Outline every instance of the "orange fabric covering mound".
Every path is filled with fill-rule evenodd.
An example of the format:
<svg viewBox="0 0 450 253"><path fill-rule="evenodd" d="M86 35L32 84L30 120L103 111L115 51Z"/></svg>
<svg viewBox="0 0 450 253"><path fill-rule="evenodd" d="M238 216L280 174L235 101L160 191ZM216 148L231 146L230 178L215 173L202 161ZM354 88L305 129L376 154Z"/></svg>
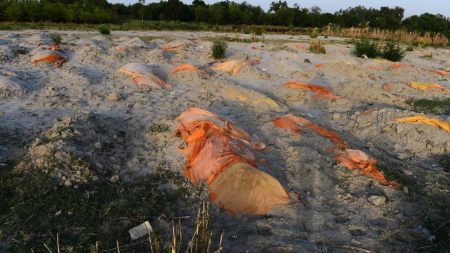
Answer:
<svg viewBox="0 0 450 253"><path fill-rule="evenodd" d="M259 60L249 60L245 61L233 60L225 60L221 61L217 61L210 64L211 65L211 69L215 71L220 71L227 72L231 75L237 75L241 69L242 68L248 66L252 66L258 64L259 64Z"/></svg>
<svg viewBox="0 0 450 253"><path fill-rule="evenodd" d="M396 119L397 122L406 123L421 124L425 124L438 127L449 133L450 133L450 122L446 122L438 119L429 118L424 116L415 116L400 118Z"/></svg>
<svg viewBox="0 0 450 253"><path fill-rule="evenodd" d="M303 83L295 81L289 81L285 83L284 82L283 86L289 88L306 90L315 92L315 97L320 98L333 100L342 98L342 97L334 95L332 92L324 87L318 85L312 84Z"/></svg>
<svg viewBox="0 0 450 253"><path fill-rule="evenodd" d="M129 63L118 70L118 72L123 73L131 77L134 83L138 85L149 89L153 88L157 88L172 89L172 85L163 80L152 72L151 66L145 64L135 63Z"/></svg>
<svg viewBox="0 0 450 253"><path fill-rule="evenodd" d="M338 135L337 134L318 125L302 117L298 117L290 114L274 119L272 121L276 127L288 129L294 133L299 134L303 126L309 129L317 134L330 140L335 144L333 148L336 154L335 159L341 162L346 167L350 169L359 169L364 174L377 180L380 184L390 186L394 188L399 188L399 185L395 182L386 180L383 174L375 167L376 160L359 150L349 149L349 144Z"/></svg>
<svg viewBox="0 0 450 253"><path fill-rule="evenodd" d="M32 64L36 64L42 62L52 63L56 65L57 68L60 68L66 61L67 63L67 58L58 51L52 50L42 50L34 55L31 59Z"/></svg>
<svg viewBox="0 0 450 253"><path fill-rule="evenodd" d="M190 108L178 117L179 125L175 133L180 133L187 146L179 150L187 157L187 164L184 170L185 175L196 185L201 181L206 181L209 186L210 200L232 214L248 214L261 215L265 214L274 208L289 203L289 195L277 180L268 174L259 170L256 165L255 159L250 148L261 149L265 148L264 144L252 142L248 134L233 124L208 111L196 108Z"/></svg>
<svg viewBox="0 0 450 253"><path fill-rule="evenodd" d="M178 72L185 71L192 71L197 72L202 75L205 76L209 76L207 72L203 70L202 70L195 66L190 64L182 64L178 66L172 71L172 74L174 74Z"/></svg>
<svg viewBox="0 0 450 253"><path fill-rule="evenodd" d="M183 49L185 45L181 44L175 45L173 45L169 43L169 44L164 45L160 47L161 50L171 52L178 52Z"/></svg>
<svg viewBox="0 0 450 253"><path fill-rule="evenodd" d="M61 49L59 44L54 44L50 46L49 49L49 50L54 51L60 51Z"/></svg>

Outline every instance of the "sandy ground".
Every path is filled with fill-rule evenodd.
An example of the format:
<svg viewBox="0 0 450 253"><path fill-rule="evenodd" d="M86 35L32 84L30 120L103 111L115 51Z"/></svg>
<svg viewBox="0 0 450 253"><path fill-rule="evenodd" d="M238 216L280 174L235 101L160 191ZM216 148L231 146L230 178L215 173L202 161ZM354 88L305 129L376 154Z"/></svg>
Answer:
<svg viewBox="0 0 450 253"><path fill-rule="evenodd" d="M436 98L450 98L449 94L438 90L420 91L401 83L413 81L438 83L450 88L450 82L429 71L450 67L450 49L417 49L407 54L403 61L406 66L394 69L389 62L358 58L352 54L352 46L344 43L330 43L326 45L327 54L317 55L296 48L296 43L308 49L307 38L281 35L266 35L264 44L230 42L226 59L260 59L260 64L243 68L237 76L209 71L211 76L205 77L192 72L170 73L176 65L187 63L202 66L214 60L210 55L211 39L220 35L208 32L114 32L109 36L102 36L95 32L72 32L50 31L62 34L62 48L69 61L60 68L45 63L31 64L31 58L36 50L51 44L48 31L1 31L0 36L0 76L14 83L2 91L0 102L0 162L24 160L20 168L46 166L45 153L57 149L56 159L67 160L81 158L95 165L95 171L88 171L80 160L73 174L57 170L48 172L70 187L113 176L124 182L148 175L156 168L166 168L181 173L185 163L184 157L176 150L182 140L172 137L171 132L151 131L156 126L169 126L171 131L175 130L177 116L190 107L204 108L230 120L250 133L253 139L267 143L268 149L255 153L262 169L277 178L288 191L300 194L310 205L295 203L263 217L232 217L222 212L217 213L214 229L225 232L225 252L353 252L352 247L367 249L373 252L410 252L416 250L417 242L433 239L422 218L425 210L413 188L396 190L378 184L368 177L339 165L328 151L329 141L308 131L299 136L273 126L270 119L289 113L307 118L342 135L353 147L366 151L424 192L438 178L449 178L437 159L450 153L450 134L433 126L396 123L394 118L418 115L407 108L406 99ZM175 86L172 91L155 89L148 91L134 85L129 77L116 71L129 62L155 64L156 72ZM280 86L289 79L323 85L344 98L334 101L315 98L311 92L292 90ZM163 51L158 47L172 41L186 46L178 53ZM386 203L376 207L367 200L373 195L386 197ZM276 102L275 106L253 103L268 98ZM229 95L230 90L248 98L246 102ZM183 205L179 213L193 213L195 208ZM395 83L389 93L383 89L385 83ZM450 120L449 115L429 115L444 120ZM116 49L124 46L126 50L122 53ZM263 50L251 49L263 45ZM433 53L433 58L422 57ZM324 63L320 69L314 65Z"/></svg>

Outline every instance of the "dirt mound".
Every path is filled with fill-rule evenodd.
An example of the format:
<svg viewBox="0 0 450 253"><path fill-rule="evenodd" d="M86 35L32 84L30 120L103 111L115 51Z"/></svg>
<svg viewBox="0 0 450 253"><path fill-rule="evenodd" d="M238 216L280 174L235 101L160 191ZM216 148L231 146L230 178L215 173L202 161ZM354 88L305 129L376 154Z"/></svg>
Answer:
<svg viewBox="0 0 450 253"><path fill-rule="evenodd" d="M40 170L52 176L58 185L70 186L74 184L81 184L103 179L109 179L111 175L119 173L121 171L114 171L114 167L104 167L106 159L105 154L112 151L112 147L120 143L120 131L111 129L103 124L102 119L92 114L86 114L73 117L65 117L60 120L56 120L52 126L32 142L27 152L23 161L17 165L16 170L30 170L35 169ZM119 152L114 155L121 156Z"/></svg>

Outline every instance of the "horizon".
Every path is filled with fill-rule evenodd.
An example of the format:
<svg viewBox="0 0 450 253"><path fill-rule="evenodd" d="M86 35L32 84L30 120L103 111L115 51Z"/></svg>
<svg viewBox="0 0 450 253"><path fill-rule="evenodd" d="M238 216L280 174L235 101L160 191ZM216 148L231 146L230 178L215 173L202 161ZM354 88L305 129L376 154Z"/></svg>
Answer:
<svg viewBox="0 0 450 253"><path fill-rule="evenodd" d="M409 0L408 4L403 1L399 0L342 0L338 2L327 0L320 0L316 1L312 0L300 0L302 1L287 0L288 5L291 7L297 2L302 8L310 8L313 6L317 6L324 12L334 13L339 10L361 5L367 8L376 8L378 9L383 6L394 7L398 6L404 8L405 10L404 18L414 15L419 15L424 13L441 14L449 18L450 16L450 4L448 4L448 0L430 0L425 2L421 0ZM265 1L247 0L246 2L252 5L262 7L266 12L270 7L271 1ZM133 4L139 2L136 0L108 0L108 2L113 3ZM221 1L204 0L206 4L210 4ZM193 0L182 0L183 3L187 4L191 4ZM159 0L147 0L146 3L150 3L159 2ZM242 0L233 1L239 3L245 2Z"/></svg>

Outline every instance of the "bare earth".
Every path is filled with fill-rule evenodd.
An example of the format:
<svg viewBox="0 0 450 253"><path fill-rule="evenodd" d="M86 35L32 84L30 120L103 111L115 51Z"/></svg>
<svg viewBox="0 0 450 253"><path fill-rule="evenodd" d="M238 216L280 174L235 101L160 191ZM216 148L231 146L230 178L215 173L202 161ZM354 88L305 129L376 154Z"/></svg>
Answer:
<svg viewBox="0 0 450 253"><path fill-rule="evenodd" d="M225 252L352 252L353 247L378 252L415 252L419 242L432 241L433 237L422 218L430 210L425 203L426 194L439 193L441 198L450 198L448 186L437 183L450 180L439 160L450 153L450 134L436 127L425 125L397 123L395 118L419 115L406 104L407 99L450 99L450 94L437 90L417 90L405 85L411 81L438 83L450 89L450 81L429 71L450 68L450 49L419 48L407 53L400 68L392 68L392 62L358 58L352 52L353 46L336 37L326 45L327 54L311 54L297 45L308 48L307 38L287 35L265 35L265 43L230 42L226 59L260 59L260 64L243 68L236 76L207 70L212 75L205 77L193 72L170 73L177 65L188 63L201 67L213 61L210 53L211 39L224 35L207 32L114 32L107 37L94 32L28 31L0 31L0 76L18 85L0 91L0 162L23 160L18 169L49 166L46 152L57 150L55 157L60 160L80 159L77 171L71 173L64 170L48 171L62 185L72 187L114 175L123 183L151 174L157 168L165 168L181 173L186 160L176 149L183 141L171 135L177 124L176 117L191 106L209 110L236 123L256 140L268 144L265 151L255 153L260 168L277 178L292 195L298 194L304 200L274 211L266 217L235 217L217 211L214 230L225 231ZM351 171L334 161L329 141L308 131L297 137L287 130L275 128L270 120L288 113L304 117L324 127L337 132L355 148L368 153L403 179L404 188L397 190L381 185L356 171ZM154 64L157 73L174 86L173 90L154 89L149 91L135 85L129 77L116 71L129 62ZM63 39L62 50L69 60L60 69L48 63L30 64L35 50L52 44L48 33L60 33ZM311 83L327 87L343 99L333 101L314 97L314 93L281 87L282 83L292 80ZM183 44L184 48L176 54L158 49L169 42ZM367 200L373 195L386 197L386 203L376 206ZM195 206L182 205L179 213L195 213ZM95 171L88 171L81 159L95 165ZM449 115L427 115L449 121ZM170 126L170 131L153 131L158 127ZM393 83L390 93L382 88L387 83ZM54 140L41 146L44 137ZM61 135L58 141L53 139L55 133ZM325 64L318 69L315 64Z"/></svg>

